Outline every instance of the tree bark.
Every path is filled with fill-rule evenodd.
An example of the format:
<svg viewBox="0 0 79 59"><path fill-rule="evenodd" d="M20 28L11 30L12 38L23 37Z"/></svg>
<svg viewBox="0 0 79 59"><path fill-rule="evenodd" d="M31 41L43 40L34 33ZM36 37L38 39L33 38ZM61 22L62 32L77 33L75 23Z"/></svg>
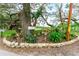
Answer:
<svg viewBox="0 0 79 59"><path fill-rule="evenodd" d="M59 15L61 23L63 26L63 22L62 13L62 3L59 9Z"/></svg>
<svg viewBox="0 0 79 59"><path fill-rule="evenodd" d="M71 40L70 39L70 24L72 12L72 3L70 3L69 10L68 22L68 26L67 33L67 41Z"/></svg>
<svg viewBox="0 0 79 59"><path fill-rule="evenodd" d="M37 22L37 18L36 20L35 18L33 26L36 26Z"/></svg>
<svg viewBox="0 0 79 59"><path fill-rule="evenodd" d="M24 3L23 6L23 10L20 14L20 18L22 27L22 33L25 38L26 33L27 35L28 30L28 26L30 26L31 22L30 9L30 3Z"/></svg>

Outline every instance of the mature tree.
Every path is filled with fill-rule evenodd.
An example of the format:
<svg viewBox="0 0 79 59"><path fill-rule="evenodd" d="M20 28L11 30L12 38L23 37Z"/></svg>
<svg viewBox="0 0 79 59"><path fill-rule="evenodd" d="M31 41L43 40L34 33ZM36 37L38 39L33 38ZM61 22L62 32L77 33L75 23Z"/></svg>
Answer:
<svg viewBox="0 0 79 59"><path fill-rule="evenodd" d="M52 8L51 6L50 9L57 8L56 9L54 12L48 13L48 17L50 13L51 16L52 15L58 19L58 21L60 21L63 26L63 21L64 21L62 16L63 10L62 11L63 4L62 3L60 4L52 4ZM46 21L44 16L43 18L47 24L48 25L52 27L54 26L50 24L47 22L47 19ZM50 10L50 11L51 11L52 10Z"/></svg>
<svg viewBox="0 0 79 59"><path fill-rule="evenodd" d="M5 4L4 2L3 4L0 4L0 21L1 23L0 24L2 27L7 27L7 26L5 26L7 24L8 25L8 22L10 21L9 26L12 20L15 20L16 19L16 16L14 15L13 19L12 18L13 13L16 13L17 12L17 9L16 6L17 6L17 4ZM3 24L4 26L2 26ZM15 10L16 9L16 10ZM6 24L5 23L6 23ZM2 25L1 24L2 24Z"/></svg>
<svg viewBox="0 0 79 59"><path fill-rule="evenodd" d="M28 26L30 26L31 22L30 9L30 3L23 3L25 4L21 4L23 5L23 9L19 15L20 21L21 19L22 31L24 37L27 33L28 31Z"/></svg>

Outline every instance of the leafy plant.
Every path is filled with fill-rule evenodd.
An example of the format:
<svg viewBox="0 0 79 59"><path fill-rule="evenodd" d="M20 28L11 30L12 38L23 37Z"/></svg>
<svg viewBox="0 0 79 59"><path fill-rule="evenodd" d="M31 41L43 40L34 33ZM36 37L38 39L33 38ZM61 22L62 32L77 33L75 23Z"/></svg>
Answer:
<svg viewBox="0 0 79 59"><path fill-rule="evenodd" d="M25 37L25 41L28 43L36 43L36 37L34 36L30 33L28 33Z"/></svg>
<svg viewBox="0 0 79 59"><path fill-rule="evenodd" d="M50 32L48 35L48 37L49 41L57 43L57 42L61 42L62 41L62 37L63 37L61 32L53 31L55 32Z"/></svg>
<svg viewBox="0 0 79 59"><path fill-rule="evenodd" d="M75 34L71 33L70 36L71 40L74 39L75 36L76 38Z"/></svg>
<svg viewBox="0 0 79 59"><path fill-rule="evenodd" d="M1 37L1 33L0 31L0 35Z"/></svg>
<svg viewBox="0 0 79 59"><path fill-rule="evenodd" d="M67 29L67 23L64 22L63 25L61 23L55 28L62 32L66 33Z"/></svg>
<svg viewBox="0 0 79 59"><path fill-rule="evenodd" d="M3 32L2 36L8 38L10 38L16 35L16 31L14 30L8 30L4 32Z"/></svg>
<svg viewBox="0 0 79 59"><path fill-rule="evenodd" d="M79 25L75 23L72 25L71 26L71 34L74 34L79 35L78 31L79 33Z"/></svg>
<svg viewBox="0 0 79 59"><path fill-rule="evenodd" d="M42 35L42 30L35 30L31 33L35 36L38 36Z"/></svg>

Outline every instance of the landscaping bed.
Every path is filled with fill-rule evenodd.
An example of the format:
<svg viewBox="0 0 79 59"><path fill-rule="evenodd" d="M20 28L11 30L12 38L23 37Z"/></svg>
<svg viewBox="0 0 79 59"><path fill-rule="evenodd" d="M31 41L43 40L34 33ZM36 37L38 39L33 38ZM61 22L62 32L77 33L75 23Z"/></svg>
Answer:
<svg viewBox="0 0 79 59"><path fill-rule="evenodd" d="M21 48L26 47L51 47L49 46L54 47L60 47L66 45L71 44L77 41L78 41L78 35L77 37L75 33L74 35L74 30L72 34L72 31L70 35L70 39L68 42L66 39L66 29L65 29L67 27L65 26L64 25L65 28L60 27L62 26L59 26L55 28L48 27L50 28L46 27L33 27L33 29L28 31L28 34L24 36L26 37L24 39L21 32L16 32L16 30L7 30L4 32L3 33L3 43L10 47L23 47ZM64 29L63 32L62 29Z"/></svg>

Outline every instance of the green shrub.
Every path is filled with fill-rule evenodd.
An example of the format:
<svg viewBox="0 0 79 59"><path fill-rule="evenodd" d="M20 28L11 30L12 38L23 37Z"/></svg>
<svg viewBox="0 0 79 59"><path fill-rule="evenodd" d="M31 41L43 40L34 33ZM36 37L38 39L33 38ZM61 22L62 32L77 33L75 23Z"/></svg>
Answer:
<svg viewBox="0 0 79 59"><path fill-rule="evenodd" d="M75 34L70 34L71 41L73 39L74 39L75 36L76 38Z"/></svg>
<svg viewBox="0 0 79 59"><path fill-rule="evenodd" d="M0 35L1 37L1 33L0 31Z"/></svg>
<svg viewBox="0 0 79 59"><path fill-rule="evenodd" d="M53 31L55 32L50 32L48 35L48 37L49 41L57 43L57 42L61 42L63 37L62 33L61 32Z"/></svg>
<svg viewBox="0 0 79 59"><path fill-rule="evenodd" d="M14 30L8 30L4 32L3 32L2 36L8 38L10 38L16 35L16 31Z"/></svg>
<svg viewBox="0 0 79 59"><path fill-rule="evenodd" d="M34 31L33 29L31 32L34 36L40 36L44 34L44 32L48 32L47 33L53 30L52 29L51 27L36 27Z"/></svg>
<svg viewBox="0 0 79 59"><path fill-rule="evenodd" d="M36 43L36 37L34 36L30 33L28 33L25 37L25 41L28 43Z"/></svg>
<svg viewBox="0 0 79 59"><path fill-rule="evenodd" d="M79 35L79 25L75 23L76 24L72 24L71 27L71 34L74 34Z"/></svg>
<svg viewBox="0 0 79 59"><path fill-rule="evenodd" d="M38 36L42 35L42 30L35 30L31 33L35 36Z"/></svg>
<svg viewBox="0 0 79 59"><path fill-rule="evenodd" d="M66 33L67 29L67 23L63 23L63 24L64 25L60 24L55 28L59 30L57 31L60 31Z"/></svg>

